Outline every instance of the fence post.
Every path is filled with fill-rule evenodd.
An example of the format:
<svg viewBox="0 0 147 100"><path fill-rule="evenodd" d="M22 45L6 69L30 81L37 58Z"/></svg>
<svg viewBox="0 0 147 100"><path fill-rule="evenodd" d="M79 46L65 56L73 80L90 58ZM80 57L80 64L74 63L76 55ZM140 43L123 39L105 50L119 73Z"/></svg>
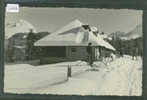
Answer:
<svg viewBox="0 0 147 100"><path fill-rule="evenodd" d="M67 72L67 77L71 77L71 67L72 66L68 65Z"/></svg>

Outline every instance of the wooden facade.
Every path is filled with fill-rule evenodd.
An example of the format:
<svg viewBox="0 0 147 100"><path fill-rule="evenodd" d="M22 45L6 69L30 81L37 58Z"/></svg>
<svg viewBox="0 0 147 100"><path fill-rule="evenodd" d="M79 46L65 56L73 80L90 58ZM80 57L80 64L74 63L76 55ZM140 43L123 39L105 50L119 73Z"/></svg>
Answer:
<svg viewBox="0 0 147 100"><path fill-rule="evenodd" d="M66 47L66 56L68 59L75 60L87 60L88 58L88 54L86 50L86 46L72 46L74 47L69 46L71 47ZM95 59L95 48L94 47L92 48L93 52L93 59Z"/></svg>
<svg viewBox="0 0 147 100"><path fill-rule="evenodd" d="M75 61L79 60L86 61L88 60L88 54L86 50L87 47L85 46L61 46L57 47L55 46L51 47L53 46L50 46L46 47L39 47L42 48L42 52L40 53L41 55L39 59L40 59L40 62L41 64L54 63L68 61ZM93 60L97 60L99 58L98 53L99 55L99 48L93 47L92 46L93 54Z"/></svg>

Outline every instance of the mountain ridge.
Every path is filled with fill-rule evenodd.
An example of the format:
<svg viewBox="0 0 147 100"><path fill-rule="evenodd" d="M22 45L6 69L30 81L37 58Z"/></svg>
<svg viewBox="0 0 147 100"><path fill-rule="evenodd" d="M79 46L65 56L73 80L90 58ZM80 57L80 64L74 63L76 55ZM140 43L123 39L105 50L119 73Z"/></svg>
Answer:
<svg viewBox="0 0 147 100"><path fill-rule="evenodd" d="M121 39L126 40L135 39L141 37L142 37L143 34L142 29L142 25L140 24L138 25L133 29L129 32L125 33L126 32L117 31L108 35L110 37L111 37L115 36L120 38Z"/></svg>

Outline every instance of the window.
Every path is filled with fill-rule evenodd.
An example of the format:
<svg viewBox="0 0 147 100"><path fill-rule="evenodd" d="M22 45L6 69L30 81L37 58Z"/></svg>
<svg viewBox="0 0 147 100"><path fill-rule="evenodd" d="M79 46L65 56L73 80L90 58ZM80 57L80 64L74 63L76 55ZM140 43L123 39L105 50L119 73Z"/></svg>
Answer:
<svg viewBox="0 0 147 100"><path fill-rule="evenodd" d="M71 48L72 53L73 52L76 52L76 48Z"/></svg>

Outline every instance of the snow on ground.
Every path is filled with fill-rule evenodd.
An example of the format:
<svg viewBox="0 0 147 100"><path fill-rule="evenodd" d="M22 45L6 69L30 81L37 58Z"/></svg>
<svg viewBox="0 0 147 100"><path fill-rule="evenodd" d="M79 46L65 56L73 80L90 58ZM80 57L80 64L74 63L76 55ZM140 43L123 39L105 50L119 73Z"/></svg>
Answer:
<svg viewBox="0 0 147 100"><path fill-rule="evenodd" d="M100 90L102 93L100 94L111 95L126 95L128 96L133 95L140 96L142 93L142 61L140 57L136 62L135 60L131 60L131 58L127 57L124 58L121 58L116 60L109 65L109 71L110 71L108 75L107 75L105 79L106 79Z"/></svg>
<svg viewBox="0 0 147 100"><path fill-rule="evenodd" d="M137 96L141 95L142 91L142 61L140 57L138 60L133 60L128 56L123 56L125 57L118 58L113 61L106 66L104 63L100 62L95 62L94 65L96 67L92 68L98 70L92 70L87 64L87 63L81 61L71 62L66 62L62 63L45 65L39 66L34 66L26 64L8 65L6 66L5 70L4 91L8 93L25 93L46 94L58 94L65 95L63 94L70 95L120 95L131 96L135 95ZM68 65L72 65L72 77L68 78L67 77L67 67Z"/></svg>
<svg viewBox="0 0 147 100"><path fill-rule="evenodd" d="M76 64L80 65L79 62L67 62L65 63L54 64L39 66L34 66L26 64L8 65L6 65L5 70L4 88L5 93L6 92L17 93L34 93L34 91L36 91L40 89L43 89L53 84L59 83L63 81L67 80L67 66L70 64L74 63L76 66ZM71 69L77 69L73 71L73 75L84 71L88 67L90 66L78 66L78 68L73 68Z"/></svg>

